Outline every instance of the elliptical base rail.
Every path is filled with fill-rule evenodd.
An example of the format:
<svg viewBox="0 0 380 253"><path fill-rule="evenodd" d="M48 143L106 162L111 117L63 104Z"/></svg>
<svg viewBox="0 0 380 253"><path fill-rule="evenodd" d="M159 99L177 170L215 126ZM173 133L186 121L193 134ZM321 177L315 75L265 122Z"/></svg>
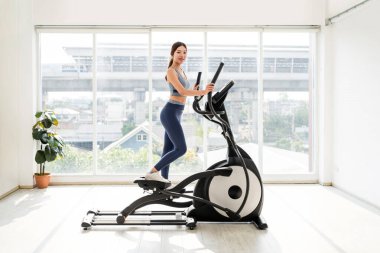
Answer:
<svg viewBox="0 0 380 253"><path fill-rule="evenodd" d="M152 225L183 225L192 230L196 227L196 223L195 219L188 217L184 216L184 211L136 211L129 216L171 216L174 218L170 219L129 219L125 220L123 224L119 224L116 222L116 218L120 213L117 211L108 211L90 210L84 218L82 222L81 227L85 230L87 230L94 226L129 226Z"/></svg>

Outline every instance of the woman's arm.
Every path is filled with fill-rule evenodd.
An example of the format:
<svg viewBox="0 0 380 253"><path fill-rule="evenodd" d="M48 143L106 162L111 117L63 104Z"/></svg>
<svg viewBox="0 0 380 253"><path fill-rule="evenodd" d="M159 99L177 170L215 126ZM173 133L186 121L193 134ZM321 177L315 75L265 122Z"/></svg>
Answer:
<svg viewBox="0 0 380 253"><path fill-rule="evenodd" d="M181 96L201 96L205 95L211 91L213 90L214 86L213 84L209 84L207 85L205 90L196 90L190 89L192 90L185 89L178 79L178 77L175 70L171 68L169 68L167 72L167 81L171 83Z"/></svg>

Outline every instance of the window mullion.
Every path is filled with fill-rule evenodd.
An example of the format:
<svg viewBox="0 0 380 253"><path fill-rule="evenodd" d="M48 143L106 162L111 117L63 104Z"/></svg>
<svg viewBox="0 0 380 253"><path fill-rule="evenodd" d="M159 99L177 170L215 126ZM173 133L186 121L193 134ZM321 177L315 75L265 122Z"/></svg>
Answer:
<svg viewBox="0 0 380 253"><path fill-rule="evenodd" d="M263 172L263 110L264 106L263 102L264 98L263 88L263 65L264 61L263 54L263 31L259 31L258 60L257 69L258 77L258 168L260 173L262 174Z"/></svg>
<svg viewBox="0 0 380 253"><path fill-rule="evenodd" d="M97 167L98 163L97 158L98 158L97 137L97 86L97 60L96 39L96 33L93 33L93 53L92 51L93 57L92 80L93 103L93 108L92 106L93 114L93 143L92 148L93 146L93 174L96 175L97 173Z"/></svg>
<svg viewBox="0 0 380 253"><path fill-rule="evenodd" d="M208 130L208 126L207 122L204 117L202 117L203 127L203 144L204 156L203 171L207 170L208 164L208 135L207 137ZM203 82L207 82L208 80L208 43L207 36L208 34L205 30L204 35L204 61L202 78ZM204 106L204 104L207 96L204 96L204 99L202 99L202 102ZM201 86L200 89L202 89Z"/></svg>
<svg viewBox="0 0 380 253"><path fill-rule="evenodd" d="M148 144L148 160L149 168L153 168L153 145L152 136L153 126L152 128L153 120L152 116L153 112L153 103L152 99L153 85L152 66L153 62L152 53L152 32L150 28L149 33L149 43L148 48L149 46L148 59L148 63L149 83L149 132L148 139L149 137Z"/></svg>

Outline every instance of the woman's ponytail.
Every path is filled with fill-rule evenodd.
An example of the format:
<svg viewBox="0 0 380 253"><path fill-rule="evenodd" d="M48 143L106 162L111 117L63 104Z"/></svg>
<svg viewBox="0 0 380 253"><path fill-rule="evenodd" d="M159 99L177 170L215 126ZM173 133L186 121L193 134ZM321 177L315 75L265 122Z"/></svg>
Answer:
<svg viewBox="0 0 380 253"><path fill-rule="evenodd" d="M173 63L173 57L171 57L168 67L168 70L170 68ZM167 76L166 74L165 79L167 82Z"/></svg>
<svg viewBox="0 0 380 253"><path fill-rule="evenodd" d="M169 69L173 63L173 57L171 57L168 67Z"/></svg>

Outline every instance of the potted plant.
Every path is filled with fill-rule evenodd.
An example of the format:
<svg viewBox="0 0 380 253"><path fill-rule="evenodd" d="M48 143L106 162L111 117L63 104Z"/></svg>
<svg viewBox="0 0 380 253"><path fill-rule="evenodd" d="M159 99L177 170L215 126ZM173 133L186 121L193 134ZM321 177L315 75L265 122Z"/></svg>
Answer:
<svg viewBox="0 0 380 253"><path fill-rule="evenodd" d="M39 164L39 171L35 174L36 184L39 189L45 188L49 185L50 181L50 173L45 172L45 163L54 161L59 157L63 157L64 155L63 148L65 144L61 136L56 133L53 126L57 127L59 123L54 112L55 111L48 110L41 112L37 112L35 115L37 122L33 125L32 129L32 133L33 139L39 141L39 148L36 153L35 158L36 163Z"/></svg>

